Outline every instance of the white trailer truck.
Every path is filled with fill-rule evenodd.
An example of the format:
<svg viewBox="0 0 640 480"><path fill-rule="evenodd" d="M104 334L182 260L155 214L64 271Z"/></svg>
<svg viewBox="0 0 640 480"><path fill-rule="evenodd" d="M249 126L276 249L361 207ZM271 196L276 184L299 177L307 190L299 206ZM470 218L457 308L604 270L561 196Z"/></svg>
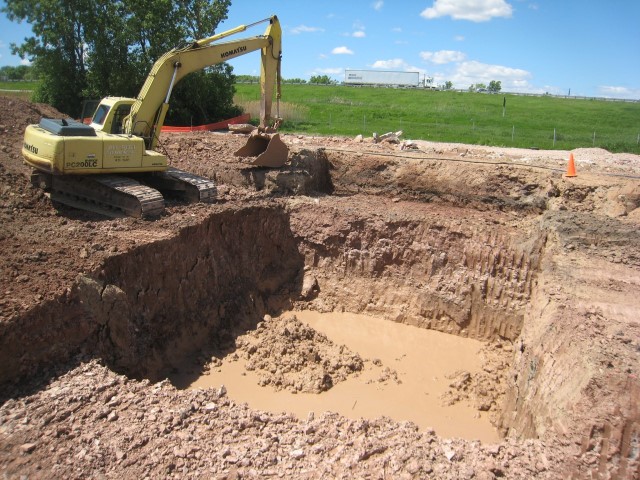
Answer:
<svg viewBox="0 0 640 480"><path fill-rule="evenodd" d="M422 87L420 79L420 72L383 71L369 70L345 70L345 79L344 83L348 85L386 86L395 87Z"/></svg>

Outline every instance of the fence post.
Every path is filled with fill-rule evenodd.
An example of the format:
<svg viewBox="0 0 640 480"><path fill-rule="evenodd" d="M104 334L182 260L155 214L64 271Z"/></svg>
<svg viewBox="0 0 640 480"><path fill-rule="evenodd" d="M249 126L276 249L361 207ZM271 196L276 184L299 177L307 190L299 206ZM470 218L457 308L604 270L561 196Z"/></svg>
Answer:
<svg viewBox="0 0 640 480"><path fill-rule="evenodd" d="M596 133L594 130L593 137L593 145L595 148L595 143Z"/></svg>
<svg viewBox="0 0 640 480"><path fill-rule="evenodd" d="M512 126L512 142L514 141L515 127L516 126Z"/></svg>
<svg viewBox="0 0 640 480"><path fill-rule="evenodd" d="M367 132L366 131L366 114L363 114L363 131Z"/></svg>
<svg viewBox="0 0 640 480"><path fill-rule="evenodd" d="M556 129L554 128L553 142L553 146L555 147L556 141Z"/></svg>

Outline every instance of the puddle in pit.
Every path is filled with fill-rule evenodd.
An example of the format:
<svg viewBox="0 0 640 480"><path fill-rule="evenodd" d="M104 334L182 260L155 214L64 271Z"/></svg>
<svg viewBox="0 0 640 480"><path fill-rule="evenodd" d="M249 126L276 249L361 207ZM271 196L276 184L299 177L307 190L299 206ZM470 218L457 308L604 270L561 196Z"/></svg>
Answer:
<svg viewBox="0 0 640 480"><path fill-rule="evenodd" d="M440 397L452 381L445 377L461 369L473 373L480 371L482 367L478 353L483 343L478 341L395 323L368 316L349 313L320 313L312 311L295 311L297 318L325 335L337 345L344 345L367 361L363 372L333 386L329 391L318 394L299 393L295 394L287 391L274 391L271 386L262 387L258 385L258 373L244 369L245 359L234 361L224 358L221 367L215 367L188 385L190 389L226 387L230 398L239 403L247 403L251 408L279 413L285 411L305 420L311 411L318 415L326 411L336 412L353 419L386 416L399 421L409 420L417 424L421 430L432 428L442 437L456 437L491 442L499 441L499 437L485 412L480 412L465 402L443 407ZM401 383L390 379L382 383L377 381L385 367L395 370ZM174 385L184 385L188 374L173 377ZM372 359L381 359L382 367L372 364Z"/></svg>

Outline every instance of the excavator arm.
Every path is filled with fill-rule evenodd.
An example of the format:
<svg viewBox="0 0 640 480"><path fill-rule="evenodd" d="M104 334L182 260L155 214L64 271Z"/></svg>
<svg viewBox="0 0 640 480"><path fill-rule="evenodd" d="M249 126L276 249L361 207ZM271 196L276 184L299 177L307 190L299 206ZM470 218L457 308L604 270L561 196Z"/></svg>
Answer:
<svg viewBox="0 0 640 480"><path fill-rule="evenodd" d="M260 123L261 131L269 128L272 121L271 113L274 90L277 83L277 98L280 94L281 29L277 16L274 15L267 19L247 25L242 25L231 30L194 42L187 46L174 49L168 52L156 61L131 109L129 116L125 120L125 133L145 138L146 147L150 150L154 149L169 106L169 101L173 87L187 74L203 69L257 50L261 50L261 104ZM262 22L270 22L263 35L225 42L218 42L224 38L245 31L246 29Z"/></svg>

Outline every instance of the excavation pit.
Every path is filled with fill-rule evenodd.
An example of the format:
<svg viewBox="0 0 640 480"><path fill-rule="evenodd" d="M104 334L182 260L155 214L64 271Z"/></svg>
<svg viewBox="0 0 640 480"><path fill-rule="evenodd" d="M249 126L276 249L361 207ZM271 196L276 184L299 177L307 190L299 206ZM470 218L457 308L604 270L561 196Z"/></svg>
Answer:
<svg viewBox="0 0 640 480"><path fill-rule="evenodd" d="M9 475L45 473L55 477L228 475L344 478L371 475L416 478L550 478L605 474L631 479L638 471L638 348L639 248L636 186L632 180L590 178L581 172L572 183L556 178L553 170L524 166L453 162L476 155L469 148L410 155L388 151L391 147L346 145L358 154L332 148L338 140L320 139L326 151L298 137L286 138L296 159L291 169L277 173L195 158L198 152L214 151L225 160L237 141L224 136L184 135L166 147L184 153L175 167L215 178L220 185L218 205L169 206L168 215L153 223L127 219L109 221L52 210L45 197L33 197L27 181L13 171L0 171L14 194L0 213L11 230L5 236L0 333L0 412L1 468ZM501 437L479 443L398 419L321 413L292 415L284 408L270 412L235 399L233 388L178 389L168 381L187 362L198 375L207 368L211 346L231 345L256 331L267 315L276 320L310 311L333 316L364 314L391 326L405 326L474 342L501 354L502 369L482 364L505 388L490 410L474 409L482 418L491 416ZM449 383L472 385L476 371L469 368ZM379 361L393 382L394 359ZM457 403L472 406L479 389ZM238 346L235 366L245 365Z"/></svg>
<svg viewBox="0 0 640 480"><path fill-rule="evenodd" d="M474 216L459 208L423 205L407 215L404 203L388 201L383 215L366 216L371 199L353 199L345 209L339 199L324 197L287 199L280 206L227 208L183 229L176 236L147 243L127 253L106 257L99 271L77 277L72 294L78 300L65 316L59 311L60 335L66 339L81 325L94 353L115 371L133 378L160 381L196 358L196 371L205 368L207 352L219 345L232 345L266 316L281 316L286 310L333 313L336 319L345 311L383 319L390 333L395 324L440 334L439 340L425 339L425 350L450 345L432 358L416 357L413 362L434 362L418 368L439 381L437 388L386 392L389 405L394 395L431 396L431 404L409 403L402 408L417 410L437 407L442 409L428 417L413 416L424 430L435 428L440 435L497 441L510 354L521 329L543 240L539 235L522 235L500 223L502 214ZM375 366L378 357L388 355L382 347L377 356L373 345L365 357L380 378L386 372L390 382L411 384L421 380L396 371L392 357ZM500 346L500 360L495 347L484 364L478 359L481 343ZM331 409L327 394L315 401L317 414ZM282 402L283 410L301 415L307 406L290 407ZM396 341L394 358L402 358L403 336ZM376 414L361 400L362 416L375 418ZM446 339L446 334L467 338L472 346ZM413 418L398 412L388 415L400 421ZM233 395L233 386L227 383L231 399L243 401ZM454 357L440 368L437 364L448 356ZM412 350L419 353L421 346L412 342ZM294 342L286 347L295 350L299 346ZM362 374L361 381L376 381ZM328 385L339 390L338 380ZM350 416L358 416L354 405ZM261 403L249 404L261 410Z"/></svg>

